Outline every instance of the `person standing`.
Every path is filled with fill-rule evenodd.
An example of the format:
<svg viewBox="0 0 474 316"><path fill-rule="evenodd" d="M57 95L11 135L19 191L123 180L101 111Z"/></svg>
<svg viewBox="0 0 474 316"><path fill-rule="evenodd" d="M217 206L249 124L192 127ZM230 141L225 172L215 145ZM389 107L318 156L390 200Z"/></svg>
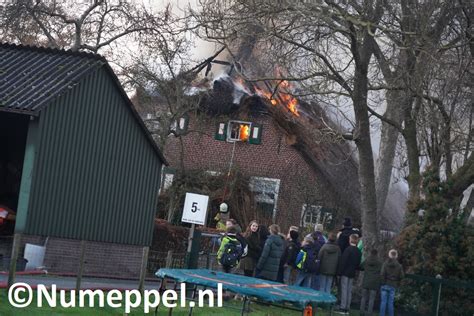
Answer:
<svg viewBox="0 0 474 316"><path fill-rule="evenodd" d="M401 281L404 277L404 273L403 268L399 262L397 261L398 257L398 253L396 249L392 249L388 252L389 257L383 264L381 272L382 283L381 290L381 296L380 315L384 316L387 308L389 316L394 316L394 298L396 290L399 286Z"/></svg>
<svg viewBox="0 0 474 316"><path fill-rule="evenodd" d="M221 203L219 207L219 211L215 217L213 219L217 221L216 226L216 228L218 231L225 232L227 227L226 225L226 221L230 218L230 215L228 211L228 205L225 203Z"/></svg>
<svg viewBox="0 0 474 316"><path fill-rule="evenodd" d="M256 277L272 281L274 281L277 279L280 261L283 251L284 240L279 236L280 231L280 227L276 224L272 224L269 228L270 234L267 239L263 248L262 253L258 261L257 266Z"/></svg>
<svg viewBox="0 0 474 316"><path fill-rule="evenodd" d="M291 226L289 232L287 236L287 243L283 254L280 263L280 265L283 271L283 283L290 285L294 283L296 276L297 270L295 262L299 251L300 251L301 245L298 239L299 238L298 227L294 226Z"/></svg>
<svg viewBox="0 0 474 316"><path fill-rule="evenodd" d="M249 224L246 231L243 236L246 240L248 249L247 254L241 261L240 266L244 272L244 276L254 277L254 271L262 249L260 245L260 239L258 231L259 226L256 220L252 220Z"/></svg>
<svg viewBox="0 0 474 316"><path fill-rule="evenodd" d="M226 226L226 228L228 228L232 226L236 228L236 237L240 242L241 243L243 248L243 252L242 257L245 257L247 254L248 249L247 242L243 235L242 234L242 229L241 227L235 219L228 219L225 224Z"/></svg>
<svg viewBox="0 0 474 316"><path fill-rule="evenodd" d="M296 261L296 266L298 270L298 275L296 281L294 285L299 286L311 288L314 277L317 272L319 268L318 252L319 250L318 243L314 241L312 237L306 236L303 241L301 249L297 256Z"/></svg>
<svg viewBox="0 0 474 316"><path fill-rule="evenodd" d="M312 237L314 241L314 245L318 248L318 251L327 241L327 239L323 234L324 229L323 224L317 223L319 224L315 224L314 231L313 233L306 235ZM320 286L320 278L319 271L315 273L314 272L311 284L311 288L316 289L314 290L319 290Z"/></svg>
<svg viewBox="0 0 474 316"><path fill-rule="evenodd" d="M345 314L349 314L350 307L352 295L352 289L353 281L356 275L356 270L358 270L360 266L361 260L361 253L357 247L359 237L355 234L349 235L349 245L342 254L340 262L338 269L338 275L340 276L341 298L340 308L336 311Z"/></svg>
<svg viewBox="0 0 474 316"><path fill-rule="evenodd" d="M311 235L311 236L316 242L317 240L322 247L327 241L327 239L324 235L324 228L323 224L317 223L314 228L314 232Z"/></svg>
<svg viewBox="0 0 474 316"><path fill-rule="evenodd" d="M330 293L334 277L336 274L338 265L341 255L341 251L339 247L336 242L337 238L335 233L329 233L328 238L328 242L323 245L319 252L318 257L320 261L320 285L319 290L323 292Z"/></svg>
<svg viewBox="0 0 474 316"><path fill-rule="evenodd" d="M343 228L341 229L339 233L337 242L341 250L341 253L344 253L344 251L349 245L349 239L350 235L355 234L360 238L360 231L352 227L352 223L350 218L346 217L344 220L343 224Z"/></svg>
<svg viewBox="0 0 474 316"><path fill-rule="evenodd" d="M263 250L265 243L267 239L270 234L268 227L265 225L261 224L260 226L259 224L258 234L259 232L260 244L262 250Z"/></svg>
<svg viewBox="0 0 474 316"><path fill-rule="evenodd" d="M364 271L362 283L362 295L360 307L360 315L371 315L373 312L373 307L377 292L380 287L380 275L382 266L382 262L378 256L378 253L376 249L372 249L368 257L362 262L360 269ZM366 310L366 304L368 298L368 306Z"/></svg>
<svg viewBox="0 0 474 316"><path fill-rule="evenodd" d="M237 238L237 226L231 226L227 228L226 234L222 238L221 244L217 253L217 257L219 264L221 264L224 272L231 273L238 264L243 254L243 250L244 248L240 241Z"/></svg>

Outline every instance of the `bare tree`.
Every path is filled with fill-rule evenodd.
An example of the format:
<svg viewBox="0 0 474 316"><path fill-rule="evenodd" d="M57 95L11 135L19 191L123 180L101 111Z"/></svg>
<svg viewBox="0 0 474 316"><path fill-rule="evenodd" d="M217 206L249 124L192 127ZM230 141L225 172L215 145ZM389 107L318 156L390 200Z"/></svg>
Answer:
<svg viewBox="0 0 474 316"><path fill-rule="evenodd" d="M384 121L383 130L396 129L401 132L405 142L409 172L408 179L410 197L417 198L419 194L420 176L421 169L420 156L429 156L427 162L439 168L443 163L447 175L452 174L452 139L457 139L460 134L459 123L463 124L462 131L466 129L466 119L458 114L465 111L465 102L460 97L465 84L458 80L453 81L453 69L458 69L455 77L466 78L465 72L473 57L466 58L466 50L467 42L464 35L465 24L459 8L455 2L447 1L439 1L427 2L402 0L400 4L393 2L386 2L386 14L380 28L386 36L377 41L375 52L387 89L387 114L399 110L399 115L392 117L377 116ZM384 197L389 180L388 175L387 160L379 165L379 207L383 207ZM440 95L439 91L446 91L441 82L447 83L451 82L449 93L444 95L450 100L449 110L439 98L432 97ZM454 66L453 53L458 56ZM387 140L382 132L383 141ZM446 61L451 65L446 68ZM433 69L438 69L435 76ZM453 116L458 113L457 119ZM441 157L446 157L443 162Z"/></svg>
<svg viewBox="0 0 474 316"><path fill-rule="evenodd" d="M18 0L6 1L0 12L0 37L5 40L27 44L40 44L54 47L67 48L74 51L85 50L96 52L122 40L139 42L147 40L160 38L163 34L173 32L173 18L169 6L157 11L134 2L101 0L73 2L68 1Z"/></svg>
<svg viewBox="0 0 474 316"><path fill-rule="evenodd" d="M369 88L369 68L374 49L372 40L383 13L382 1L366 1L361 5L354 2L338 1L294 2L254 1L250 3L246 1L224 2L212 0L203 2L203 14L197 16L198 20L204 27L203 35L228 47L239 69L242 57L234 43L249 36L256 38L251 53L253 58L258 59L257 69L263 69L264 73L257 73L256 77L250 78L253 72L242 69L243 75L252 80L288 80L304 84L306 90L318 95L330 94L345 97L352 107L355 118L353 123L354 127L351 133L344 133L344 138L353 140L358 150L359 160L359 180L361 191L362 225L366 247L372 247L378 239L377 211L374 164L370 132L370 124L367 99ZM275 66L265 70L265 66L272 63L285 69L285 74L274 74Z"/></svg>

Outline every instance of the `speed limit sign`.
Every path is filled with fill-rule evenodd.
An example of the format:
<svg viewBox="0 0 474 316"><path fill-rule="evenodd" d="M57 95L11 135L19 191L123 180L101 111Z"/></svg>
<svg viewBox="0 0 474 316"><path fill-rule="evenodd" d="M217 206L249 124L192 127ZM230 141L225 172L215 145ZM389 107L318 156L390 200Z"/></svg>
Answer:
<svg viewBox="0 0 474 316"><path fill-rule="evenodd" d="M182 218L182 222L190 223L195 224L201 225L205 225L209 196L192 193L186 193L185 201L184 206Z"/></svg>

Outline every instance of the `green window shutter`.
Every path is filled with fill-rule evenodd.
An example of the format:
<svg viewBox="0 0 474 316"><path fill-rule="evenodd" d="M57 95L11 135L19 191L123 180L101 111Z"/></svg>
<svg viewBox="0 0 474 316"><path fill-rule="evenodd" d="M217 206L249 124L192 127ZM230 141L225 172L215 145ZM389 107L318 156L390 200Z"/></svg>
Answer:
<svg viewBox="0 0 474 316"><path fill-rule="evenodd" d="M227 135L227 123L222 122L218 122L216 128L215 139L221 141L226 141Z"/></svg>
<svg viewBox="0 0 474 316"><path fill-rule="evenodd" d="M177 122L176 129L178 133L182 134L186 132L188 128L189 122L189 115L185 114L177 120Z"/></svg>
<svg viewBox="0 0 474 316"><path fill-rule="evenodd" d="M262 129L262 125L260 124L254 123L253 125L252 123L251 134L250 132L249 143L252 144L261 144Z"/></svg>

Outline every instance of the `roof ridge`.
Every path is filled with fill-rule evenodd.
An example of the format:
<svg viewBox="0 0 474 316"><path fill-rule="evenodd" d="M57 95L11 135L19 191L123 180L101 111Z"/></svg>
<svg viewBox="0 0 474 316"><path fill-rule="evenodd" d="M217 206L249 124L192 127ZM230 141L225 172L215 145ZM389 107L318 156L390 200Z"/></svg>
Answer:
<svg viewBox="0 0 474 316"><path fill-rule="evenodd" d="M97 60L107 62L106 58L99 54L90 52L80 51L73 51L69 49L57 48L43 46L19 44L7 42L0 42L0 47L17 49L22 50L27 49L43 53L53 53L57 54L57 53L74 56L91 58Z"/></svg>

